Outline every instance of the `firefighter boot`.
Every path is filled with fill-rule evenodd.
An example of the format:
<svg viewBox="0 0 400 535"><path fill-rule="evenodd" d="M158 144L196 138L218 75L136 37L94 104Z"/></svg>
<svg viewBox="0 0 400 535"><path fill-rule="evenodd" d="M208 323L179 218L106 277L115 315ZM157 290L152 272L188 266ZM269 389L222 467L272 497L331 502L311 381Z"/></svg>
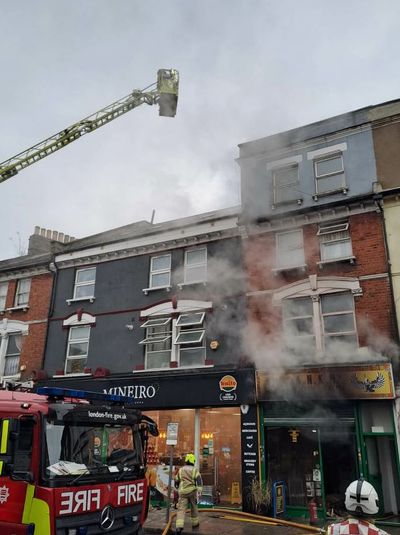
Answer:
<svg viewBox="0 0 400 535"><path fill-rule="evenodd" d="M176 528L175 533L175 535L181 535L183 532L183 528Z"/></svg>

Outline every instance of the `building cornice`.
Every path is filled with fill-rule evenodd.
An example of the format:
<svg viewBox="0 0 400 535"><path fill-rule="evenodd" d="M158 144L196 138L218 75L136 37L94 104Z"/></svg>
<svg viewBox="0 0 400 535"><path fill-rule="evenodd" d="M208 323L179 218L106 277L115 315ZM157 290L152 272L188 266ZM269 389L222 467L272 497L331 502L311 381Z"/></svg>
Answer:
<svg viewBox="0 0 400 535"><path fill-rule="evenodd" d="M42 266L35 267L27 267L23 268L23 267L11 269L4 273L0 273L0 282L5 282L18 279L27 278L33 277L46 274L50 274L49 268Z"/></svg>
<svg viewBox="0 0 400 535"><path fill-rule="evenodd" d="M54 258L58 268L65 268L88 264L107 262L119 259L152 254L173 249L193 246L232 237L240 237L240 231L237 225L237 216L219 221L214 221L209 223L182 228L178 228L156 235L144 235L112 244L101 245L58 255Z"/></svg>
<svg viewBox="0 0 400 535"><path fill-rule="evenodd" d="M311 138L304 140L278 148L261 148L258 151L248 155L240 156L235 160L240 166L257 161L269 160L284 156L289 154L305 152L311 148L319 145L333 142L354 135L369 131L372 131L371 122L367 122L361 125L338 131L332 133ZM253 142L249 142L245 145L249 145ZM260 140L255 140L254 143L255 143Z"/></svg>
<svg viewBox="0 0 400 535"><path fill-rule="evenodd" d="M311 224L318 224L350 217L356 215L373 212L381 212L380 208L374 199L367 199L362 201L356 201L329 207L311 210L303 213L298 213L291 215L286 215L274 216L267 220L257 223L251 223L247 225L246 230L247 237L268 232L275 232L299 227Z"/></svg>

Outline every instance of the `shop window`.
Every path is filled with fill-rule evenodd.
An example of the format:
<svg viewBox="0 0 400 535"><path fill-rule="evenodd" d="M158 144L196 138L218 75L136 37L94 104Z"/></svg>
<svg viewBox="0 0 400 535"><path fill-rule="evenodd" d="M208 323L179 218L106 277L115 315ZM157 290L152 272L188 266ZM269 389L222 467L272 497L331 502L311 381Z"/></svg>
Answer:
<svg viewBox="0 0 400 535"><path fill-rule="evenodd" d="M70 327L69 331L67 349L65 367L65 373L68 374L83 373L86 366L88 352L90 333L90 325L84 325L82 326L74 326Z"/></svg>
<svg viewBox="0 0 400 535"><path fill-rule="evenodd" d="M203 247L185 251L184 270L184 284L202 283L207 281L207 251L206 247Z"/></svg>
<svg viewBox="0 0 400 535"><path fill-rule="evenodd" d="M171 275L171 254L167 254L165 255L155 256L151 258L150 263L149 289L162 288L169 287L171 282L170 283Z"/></svg>
<svg viewBox="0 0 400 535"><path fill-rule="evenodd" d="M241 497L241 483L240 410L237 406L229 408L186 409L172 410L146 411L146 414L156 421L160 432L158 437L150 437L148 449L148 468L147 475L149 482L152 502L156 504L165 502L167 497L168 479L169 471L170 447L166 445L167 426L169 422L178 423L178 443L173 449L173 476L184 463L184 457L189 452L195 452L197 456L197 462L203 481L203 493L200 501L208 504L239 505L237 488L239 491L239 502ZM197 427L199 433L194 433Z"/></svg>
<svg viewBox="0 0 400 535"><path fill-rule="evenodd" d="M302 229L290 231L276 234L276 269L281 270L300 267L304 267L305 263L303 240L303 233Z"/></svg>
<svg viewBox="0 0 400 535"><path fill-rule="evenodd" d="M299 197L299 174L298 165L292 165L273 170L273 203L277 205L298 201Z"/></svg>
<svg viewBox="0 0 400 535"><path fill-rule="evenodd" d="M352 246L348 222L346 222L320 226L317 235L319 236L321 256L321 262L327 262L342 259L354 259L352 250Z"/></svg>
<svg viewBox="0 0 400 535"><path fill-rule="evenodd" d="M8 287L8 282L2 282L4 283L0 283L0 311L3 311L6 307L6 302Z"/></svg>
<svg viewBox="0 0 400 535"><path fill-rule="evenodd" d="M81 300L93 298L95 289L96 270L95 266L91 268L79 269L76 272L74 289L73 300Z"/></svg>
<svg viewBox="0 0 400 535"><path fill-rule="evenodd" d="M20 307L27 306L29 301L29 297L31 284L31 279L22 279L18 280L15 297L15 301L14 303L15 307Z"/></svg>
<svg viewBox="0 0 400 535"><path fill-rule="evenodd" d="M317 295L310 297L300 297L284 300L282 305L285 339L287 346L296 352L302 352L309 349L322 351L329 353L340 351L352 350L357 347L358 343L355 320L353 295L349 292Z"/></svg>
<svg viewBox="0 0 400 535"><path fill-rule="evenodd" d="M205 330L203 326L205 316L204 312L182 313L176 318L166 317L152 318L143 323L141 327L146 329L145 338L139 343L145 346L145 369L164 368L170 368L173 362L180 367L191 367L204 366L206 357L205 338Z"/></svg>

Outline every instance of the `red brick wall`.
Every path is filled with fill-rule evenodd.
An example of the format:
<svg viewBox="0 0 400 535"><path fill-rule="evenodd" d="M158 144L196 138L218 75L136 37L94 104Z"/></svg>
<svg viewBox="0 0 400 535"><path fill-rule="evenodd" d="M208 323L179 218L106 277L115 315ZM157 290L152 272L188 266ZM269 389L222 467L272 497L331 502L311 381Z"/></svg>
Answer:
<svg viewBox="0 0 400 535"><path fill-rule="evenodd" d="M355 263L339 262L328 264L320 268L317 263L320 259L319 239L317 235L318 225L312 224L303 226L305 258L307 266L304 271L296 270L275 274L272 270L275 266L275 232L251 236L244 244L245 268L247 272L249 292L268 290L266 293L250 295L248 299L249 320L258 322L264 335L278 337L281 330L281 317L280 307L273 307L271 302L272 296L267 292L306 278L313 273L321 277L336 276L354 278L388 272L381 215L375 212L363 214L351 216L349 219L353 253L356 258ZM360 280L363 295L355 297L356 317L360 346L368 345L386 353L391 351L391 341L396 336L394 311L392 303L390 286L388 277L369 280Z"/></svg>
<svg viewBox="0 0 400 535"><path fill-rule="evenodd" d="M312 224L303 226L303 234L305 257L307 267L305 271L292 271L274 274L272 270L275 266L276 247L275 242L275 232L270 232L250 237L244 245L245 263L248 279L248 291L277 288L287 284L306 278L311 274L316 274L320 276L333 276L356 277L387 272L388 268L384 243L384 238L381 215L375 212L370 212L365 214L355 215L350 218L350 232L352 241L353 253L356 258L355 265L348 262L325 264L321 269L317 263L320 259L320 253L319 240L317 235L318 225Z"/></svg>
<svg viewBox="0 0 400 535"><path fill-rule="evenodd" d="M42 368L47 330L48 314L50 305L53 277L51 273L31 277L31 286L29 298L29 307L26 311L20 310L4 313L2 317L30 324L28 335L22 337L22 344L20 362L20 366L26 366L26 371L21 371L21 375L24 379L30 377L33 370ZM13 307L14 303L17 281L14 280L9 282L6 304L6 307ZM40 322L38 323L30 323L28 322Z"/></svg>

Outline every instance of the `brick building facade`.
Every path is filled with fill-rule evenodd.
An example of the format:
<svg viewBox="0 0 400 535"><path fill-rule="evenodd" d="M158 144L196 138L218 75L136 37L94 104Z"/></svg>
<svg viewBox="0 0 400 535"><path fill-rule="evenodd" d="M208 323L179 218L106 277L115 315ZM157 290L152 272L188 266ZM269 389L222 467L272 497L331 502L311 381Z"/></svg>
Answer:
<svg viewBox="0 0 400 535"><path fill-rule="evenodd" d="M241 222L245 226L244 261L248 283L248 310L247 351L257 368L258 400L263 432L262 449L266 481L282 481L286 487L288 512L294 516L306 515L309 502L315 500L320 515L325 516L327 511L344 512L344 490L352 479L363 476L377 488L382 504L381 513L396 513L400 510L398 444L394 408L395 388L393 374L398 372L397 327L385 225L375 151L373 122L378 110L367 108L241 145L238 162L241 168L242 210Z"/></svg>

